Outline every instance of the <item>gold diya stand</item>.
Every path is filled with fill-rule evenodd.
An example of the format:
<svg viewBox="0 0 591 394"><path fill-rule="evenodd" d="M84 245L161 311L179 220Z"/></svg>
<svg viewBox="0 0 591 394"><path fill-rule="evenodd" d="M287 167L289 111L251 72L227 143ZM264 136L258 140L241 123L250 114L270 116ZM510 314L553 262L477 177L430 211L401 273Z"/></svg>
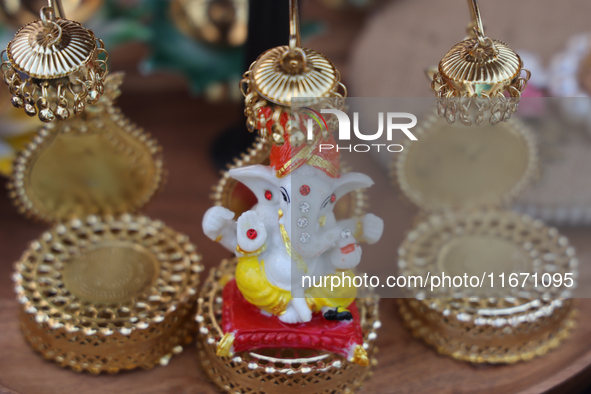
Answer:
<svg viewBox="0 0 591 394"><path fill-rule="evenodd" d="M224 336L221 326L222 310L222 291L226 283L233 278L237 259L223 260L218 268L212 269L199 294L196 320L199 325L199 335L197 341L199 360L206 375L221 391L229 393L255 393L259 394L300 393L321 394L336 393L352 393L363 384L364 380L372 375L371 367L377 364L375 357L378 350L375 344L376 330L382 325L378 319L379 299L375 297L360 298L356 300L360 315L364 339L363 347L369 357L369 366L361 366L348 360L342 356L323 351L287 349L269 349L236 353L226 357L220 357L216 355L218 344Z"/></svg>
<svg viewBox="0 0 591 394"><path fill-rule="evenodd" d="M406 143L403 151L392 164L392 173L404 195L421 209L414 228L408 233L398 251L399 274L405 276L421 276L478 277L479 283L454 285L449 281L430 290L412 289L412 298L399 299L401 316L412 335L432 346L439 352L457 359L474 363L511 363L533 359L558 346L569 334L575 324L576 308L572 295L576 282L578 262L574 249L556 229L545 226L541 221L505 209L527 186L537 174L537 150L531 133L525 125L515 119L496 124L468 128L461 125L452 125L434 115L424 122L416 134L418 141ZM554 275L572 278L572 287L564 286L562 281L554 287L541 285ZM518 280L510 280L510 273L518 272Z"/></svg>
<svg viewBox="0 0 591 394"><path fill-rule="evenodd" d="M195 328L194 316L202 258L186 235L177 233L159 221L132 214L145 205L161 187L165 176L161 149L156 140L126 118L114 104L123 80L123 73L107 74L106 60L101 60L102 42L80 25L65 18L60 0L49 0L48 6L41 9L41 20L32 22L18 31L8 46L7 59L1 66L15 107L23 107L30 116L37 114L46 124L15 160L9 186L9 194L21 214L54 225L30 246L15 265L14 281L20 308L20 321L25 338L43 357L61 366L92 373L115 372L141 367L147 369L159 364L166 365L170 357L192 340Z"/></svg>
<svg viewBox="0 0 591 394"><path fill-rule="evenodd" d="M148 369L158 364L166 365L171 355L182 351L182 346L192 341L194 327L192 318L200 273L203 268L195 246L190 243L187 236L177 233L160 222L141 216L123 215L119 217L106 217L88 216L85 220L75 219L57 225L34 241L16 264L14 277L18 300L21 305L20 317L22 330L28 343L45 358L76 371L103 372L115 373L121 370L140 367Z"/></svg>

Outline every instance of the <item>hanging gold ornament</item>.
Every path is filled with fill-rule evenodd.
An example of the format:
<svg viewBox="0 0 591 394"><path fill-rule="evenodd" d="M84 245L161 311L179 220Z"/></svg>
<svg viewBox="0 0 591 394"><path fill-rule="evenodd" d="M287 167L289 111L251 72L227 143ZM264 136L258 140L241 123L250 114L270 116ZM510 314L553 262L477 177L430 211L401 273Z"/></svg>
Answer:
<svg viewBox="0 0 591 394"><path fill-rule="evenodd" d="M7 24L16 28L29 23L37 19L39 10L46 2L46 0L0 0L0 19ZM103 5L103 0L62 0L64 11L74 20L83 23L95 13Z"/></svg>
<svg viewBox="0 0 591 394"><path fill-rule="evenodd" d="M257 130L264 142L270 137L275 145L284 145L286 132L291 144L297 147L305 141L305 135L299 128L297 121L291 121L290 116L292 99L299 99L298 105L309 106L320 104L342 110L347 92L346 87L340 81L340 74L331 61L324 55L312 49L301 47L297 1L292 1L290 7L290 38L289 45L276 47L266 51L252 64L240 83L240 89L245 98L245 115L247 119L246 125L249 132ZM335 116L326 116L329 130L335 129L337 120Z"/></svg>
<svg viewBox="0 0 591 394"><path fill-rule="evenodd" d="M56 119L64 120L70 117L72 109L76 115L84 111L85 103L92 104L97 103L104 90L104 80L108 72L107 63L108 55L101 40L96 38L93 32L78 23L65 18L60 0L48 0L48 5L40 10L40 20L29 23L18 30L15 36L2 53L2 64L0 68L12 95L12 104L18 108L22 108L30 116L38 115L41 121L50 122ZM61 16L56 18L56 11Z"/></svg>
<svg viewBox="0 0 591 394"><path fill-rule="evenodd" d="M449 123L453 123L458 119L468 127L474 123L479 126L487 117L493 125L510 118L517 110L520 97L531 75L529 70L524 69L521 57L502 42L485 36L477 0L468 0L473 15L472 36L455 45L444 57L439 64L438 71L432 76L432 89L436 92L438 114L446 118Z"/></svg>
<svg viewBox="0 0 591 394"><path fill-rule="evenodd" d="M113 73L105 80L105 92L97 104L89 105L81 116L44 126L33 140L17 157L14 163L14 170L9 186L9 194L20 211L28 217L47 222L62 221L91 214L102 215L134 212L149 201L162 184L164 173L161 149L156 140L126 118L117 107L113 106L113 101L120 94L119 87L123 80L123 73Z"/></svg>

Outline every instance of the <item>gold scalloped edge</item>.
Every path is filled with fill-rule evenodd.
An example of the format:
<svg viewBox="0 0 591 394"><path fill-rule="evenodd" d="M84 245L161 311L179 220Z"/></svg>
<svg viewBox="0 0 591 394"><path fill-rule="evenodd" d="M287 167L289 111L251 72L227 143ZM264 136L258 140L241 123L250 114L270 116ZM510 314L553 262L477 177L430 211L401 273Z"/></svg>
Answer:
<svg viewBox="0 0 591 394"><path fill-rule="evenodd" d="M322 389L313 392L325 394L337 392L352 392L363 384L364 380L371 376L371 368L378 364L375 356L378 350L374 340L378 337L376 331L382 325L378 319L379 313L379 298L375 295L357 300L364 337L364 342L360 349L364 350L368 356L368 367L363 367L348 360L344 357L330 353L320 352L314 357L303 358L277 357L263 357L252 351L232 354L227 357L217 357L216 352L219 343L225 337L221 328L222 286L220 280L232 275L238 259L224 259L217 268L212 268L200 291L197 312L195 319L199 326L197 341L199 362L207 377L221 390L228 393L253 393L278 394L283 393L284 387L297 387L310 390L317 384L322 384ZM325 387L330 380L330 387Z"/></svg>
<svg viewBox="0 0 591 394"><path fill-rule="evenodd" d="M160 221L155 221L145 216L134 216L125 214L118 217L109 216L101 217L90 215L85 220L73 219L66 223L56 225L31 244L15 265L14 281L16 297L20 305L21 328L29 344L45 358L76 371L86 371L97 374L103 372L115 373L123 369L143 368L148 369L158 364L165 365L172 354L179 354L183 346L191 342L196 326L193 320L200 276L204 269L201 255L186 235L176 232ZM137 316L131 316L132 310L126 303L111 302L86 305L96 309L96 317L88 318L81 315L75 316L65 311L67 303L60 297L61 306L51 303L43 292L50 289L32 283L29 264L32 254L42 255L48 269L62 267L61 259L64 252L72 255L74 246L61 249L54 240L70 237L77 239L83 232L88 240L79 237L80 247L98 243L104 235L115 230L119 241L127 230L139 234L143 227L150 227L158 233L165 234L169 244L176 246L176 254L169 256L170 262L184 260L182 270L174 266L170 269L186 273L185 285L165 309L141 313ZM100 306L111 310L122 309L128 316L110 319L100 317ZM87 304L72 295L80 310ZM167 256L161 252L157 257L161 261ZM137 350L129 343L138 342ZM126 350L124 356L119 349L123 346ZM128 242L137 243L136 239L130 238ZM135 300L136 305L141 309L140 301ZM101 345L106 350L101 354ZM93 351L86 353L92 345Z"/></svg>
<svg viewBox="0 0 591 394"><path fill-rule="evenodd" d="M532 131L522 121L512 118L502 124L508 127L518 135L521 136L526 144L529 153L527 167L521 179L508 191L504 194L499 196L496 202L486 205L478 206L479 209L494 209L499 207L508 205L516 199L539 175L539 156L536 141ZM417 144L417 142L406 140L402 143L403 147L402 152L394 157L389 166L389 173L392 184L400 190L405 201L409 201L423 211L430 213L438 213L454 211L461 211L465 208L456 209L438 204L426 203L420 193L412 188L407 179L405 172L405 165L411 148L411 144ZM441 132L441 126L448 127L447 122L440 118L435 114L429 114L424 120L416 129L413 129L418 140L423 136L436 132ZM473 210L475 207L467 207L468 210Z"/></svg>
<svg viewBox="0 0 591 394"><path fill-rule="evenodd" d="M468 353L464 352L460 349L455 349L440 343L445 341L444 333L432 330L421 322L417 317L414 310L410 308L406 299L398 299L399 311L402 318L404 326L410 331L413 337L422 341L436 350L440 354L451 357L457 360L478 364L513 364L519 362L532 360L533 358L542 356L555 349L571 335L576 325L576 319L578 315L578 311L573 302L570 310L557 328L548 335L552 338L546 340L540 344L535 349L523 352L519 352L508 355L489 356L480 354L481 349L473 345L475 353ZM539 338L533 338L527 342L531 343L539 340ZM441 314L441 320L450 319ZM501 335L501 329L497 331Z"/></svg>
<svg viewBox="0 0 591 394"><path fill-rule="evenodd" d="M34 206L27 194L25 183L30 165L35 156L51 144L53 136L57 133L76 131L82 133L87 131L88 127L85 122L100 121L100 116L96 116L90 119L83 118L49 124L41 127L37 134L29 144L17 156L13 163L13 172L7 185L9 195L18 211L26 217L35 221L50 223L69 219L69 217L61 218L55 217L48 213L44 213ZM114 215L136 212L145 205L163 188L167 178L167 172L164 166L161 146L150 134L127 118L118 107L108 106L103 113L107 117L119 127L121 131L131 136L144 145L150 153L155 164L156 172L150 188L144 197L124 211L114 211ZM68 126L71 122L79 126L73 127ZM97 130L102 127L96 126Z"/></svg>

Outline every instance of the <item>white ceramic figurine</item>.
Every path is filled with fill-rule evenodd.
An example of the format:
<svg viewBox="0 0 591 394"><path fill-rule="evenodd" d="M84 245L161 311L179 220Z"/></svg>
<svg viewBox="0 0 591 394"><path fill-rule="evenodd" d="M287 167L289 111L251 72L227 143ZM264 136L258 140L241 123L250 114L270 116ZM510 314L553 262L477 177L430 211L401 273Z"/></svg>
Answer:
<svg viewBox="0 0 591 394"><path fill-rule="evenodd" d="M322 312L326 320L350 320L352 314L346 309L356 297L356 288L345 283L331 291L330 280L325 287L309 286L331 275L354 275L350 270L360 264L361 248L357 243L362 241L372 244L379 240L383 232L383 221L373 214L337 221L333 209L339 199L355 189L370 187L374 183L368 176L358 173L339 174L339 154L333 151L320 151L318 140L315 144L292 147L289 143L271 148L271 166L255 165L230 170L230 176L246 185L256 196L258 203L234 221L234 212L219 206L209 208L203 219L203 230L208 237L219 242L239 258L236 274L237 285L244 297L263 311L276 316L284 323L298 323L310 321L314 312ZM301 280L304 276L314 278L315 282Z"/></svg>

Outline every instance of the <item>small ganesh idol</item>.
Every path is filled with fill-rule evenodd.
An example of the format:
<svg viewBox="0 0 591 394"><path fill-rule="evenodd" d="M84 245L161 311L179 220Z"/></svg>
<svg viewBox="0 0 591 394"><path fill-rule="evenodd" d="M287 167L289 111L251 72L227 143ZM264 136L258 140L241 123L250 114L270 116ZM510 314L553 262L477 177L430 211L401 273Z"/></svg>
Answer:
<svg viewBox="0 0 591 394"><path fill-rule="evenodd" d="M210 208L203 218L203 229L206 235L237 255L235 281L229 282L224 290L223 325L225 336L218 346L218 355L264 347L318 348L340 354L361 365L367 365L368 359L362 345L363 339L359 315L355 302L357 290L354 285L352 269L360 263L363 254L359 242L376 243L383 233L383 221L371 213L359 218L335 220L334 205L344 196L357 189L370 187L374 182L362 173L339 173L339 153L334 150L321 149L321 144L335 144L330 134L327 139L318 135L313 142L294 146L287 140L282 146L272 145L269 165L254 165L230 169L229 175L249 188L257 198L258 203L235 219L234 212L220 206ZM264 341L252 341L254 331L265 334ZM328 335L331 341L323 340ZM331 280L335 274L339 279Z"/></svg>

